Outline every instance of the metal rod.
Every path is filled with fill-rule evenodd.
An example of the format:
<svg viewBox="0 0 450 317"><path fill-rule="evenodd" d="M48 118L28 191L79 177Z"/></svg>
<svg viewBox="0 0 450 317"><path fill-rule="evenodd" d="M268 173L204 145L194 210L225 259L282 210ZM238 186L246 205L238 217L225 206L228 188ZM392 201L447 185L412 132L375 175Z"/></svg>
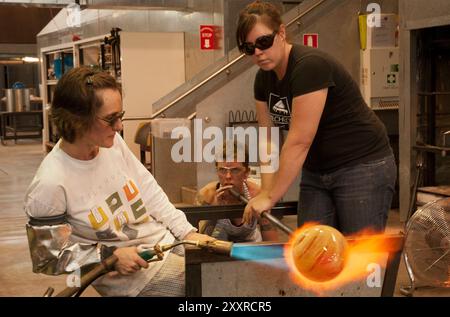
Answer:
<svg viewBox="0 0 450 317"><path fill-rule="evenodd" d="M153 114L149 117L145 118L144 117L124 118L124 120L143 120L154 119L177 103L179 101L183 99L201 87L212 79L216 77L229 68L245 57L245 54L241 54L233 60L205 79L193 87L159 110ZM322 0L313 5L286 24L286 27L288 27L294 23L299 19L307 14L327 0Z"/></svg>
<svg viewBox="0 0 450 317"><path fill-rule="evenodd" d="M289 235L293 233L292 229L285 225L278 219L267 211L263 211L261 214L261 217L265 218L272 223L272 224L276 226L285 233ZM232 188L233 189L229 189L230 193L241 200L243 203L248 204L249 200L234 189Z"/></svg>
<svg viewBox="0 0 450 317"><path fill-rule="evenodd" d="M289 235L293 234L293 230L287 226L285 225L278 219L274 216L269 213L270 212L265 211L261 213L261 217L265 218L270 221L270 222L276 226L285 233Z"/></svg>
<svg viewBox="0 0 450 317"><path fill-rule="evenodd" d="M189 240L181 240L181 241L167 245L165 245L161 246L161 250L164 252L165 251L167 251L177 246L182 245L190 245L197 246L199 245L199 241Z"/></svg>

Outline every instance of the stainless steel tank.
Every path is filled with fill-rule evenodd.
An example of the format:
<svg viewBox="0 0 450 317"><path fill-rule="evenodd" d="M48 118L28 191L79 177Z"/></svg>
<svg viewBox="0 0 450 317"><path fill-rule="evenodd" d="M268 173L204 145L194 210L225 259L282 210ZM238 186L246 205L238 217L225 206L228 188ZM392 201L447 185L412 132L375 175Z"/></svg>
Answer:
<svg viewBox="0 0 450 317"><path fill-rule="evenodd" d="M5 89L6 105L6 110L7 112L11 112L15 111L14 100L15 100L14 95L14 90L12 89Z"/></svg>
<svg viewBox="0 0 450 317"><path fill-rule="evenodd" d="M18 112L29 111L31 110L30 93L30 89L26 88L19 89L5 89L6 101L6 112Z"/></svg>

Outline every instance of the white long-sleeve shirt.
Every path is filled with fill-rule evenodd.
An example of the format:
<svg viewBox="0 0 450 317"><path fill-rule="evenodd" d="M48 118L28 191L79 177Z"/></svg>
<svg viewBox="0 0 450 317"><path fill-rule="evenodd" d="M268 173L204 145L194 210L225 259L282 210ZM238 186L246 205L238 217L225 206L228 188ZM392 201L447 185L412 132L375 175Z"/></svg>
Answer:
<svg viewBox="0 0 450 317"><path fill-rule="evenodd" d="M72 158L59 147L59 142L45 158L41 164L26 194L25 201L25 210L28 215L36 218L60 215L66 212L68 221L72 227L71 241L87 244L101 243L120 247L143 244L164 244L171 243L177 238L181 239L195 229L187 220L183 212L175 208L169 201L166 195L149 172L136 158L117 133L112 148L100 148L98 155L92 160L85 161ZM102 277L93 284L100 294L110 296L136 296L163 265L164 261L151 263L149 268L128 276Z"/></svg>

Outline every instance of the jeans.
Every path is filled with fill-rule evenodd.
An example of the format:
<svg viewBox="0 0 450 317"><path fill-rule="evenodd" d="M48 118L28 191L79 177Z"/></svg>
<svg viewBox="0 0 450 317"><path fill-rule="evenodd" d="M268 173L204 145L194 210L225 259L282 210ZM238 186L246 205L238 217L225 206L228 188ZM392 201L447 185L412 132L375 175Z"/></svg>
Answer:
<svg viewBox="0 0 450 317"><path fill-rule="evenodd" d="M298 209L298 226L308 222L316 222L334 227L341 231L345 235L352 234L369 228L378 232L384 231L395 188L397 171L394 157L391 155L381 159L344 168L326 174L314 173L303 169L300 190Z"/></svg>

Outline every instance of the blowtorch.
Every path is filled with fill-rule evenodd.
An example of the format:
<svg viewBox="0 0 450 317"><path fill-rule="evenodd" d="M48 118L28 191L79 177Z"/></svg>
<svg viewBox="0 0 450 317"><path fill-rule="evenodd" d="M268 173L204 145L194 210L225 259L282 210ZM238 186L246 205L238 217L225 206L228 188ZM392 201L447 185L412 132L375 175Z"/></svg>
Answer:
<svg viewBox="0 0 450 317"><path fill-rule="evenodd" d="M225 255L230 256L233 245L233 242L225 241L221 240L201 241L187 240L183 240L178 242L171 244L160 246L158 244L154 246L152 245L145 244L138 246L138 250L139 254L142 258L148 262L157 261L162 259L162 253L175 247L179 245L190 245L198 247L207 250L211 252ZM154 259L155 255L158 258Z"/></svg>
<svg viewBox="0 0 450 317"><path fill-rule="evenodd" d="M228 241L217 240L205 241L184 240L174 243L160 246L159 244L154 245L144 244L137 247L139 256L148 262L162 261L165 252L179 245L192 245L211 252L230 256L232 251L233 243ZM114 270L115 263L116 263L118 259L114 254L96 265L88 272L80 278L80 286L68 287L56 295L56 297L70 297L74 296L78 298L85 289L88 286L98 278L103 275ZM44 294L44 297L51 297L54 291L54 289L50 286Z"/></svg>

